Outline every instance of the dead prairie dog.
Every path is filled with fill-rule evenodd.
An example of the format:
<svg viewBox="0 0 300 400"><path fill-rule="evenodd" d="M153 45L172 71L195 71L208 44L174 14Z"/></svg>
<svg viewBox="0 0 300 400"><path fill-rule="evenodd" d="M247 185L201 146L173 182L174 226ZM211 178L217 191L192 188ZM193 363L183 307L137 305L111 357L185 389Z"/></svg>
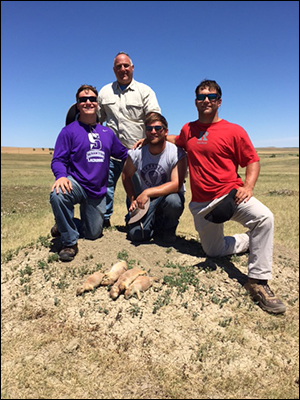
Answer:
<svg viewBox="0 0 300 400"><path fill-rule="evenodd" d="M111 287L110 292L110 296L113 300L117 299L121 292L120 289L118 282L118 281Z"/></svg>
<svg viewBox="0 0 300 400"><path fill-rule="evenodd" d="M121 292L125 291L129 286L138 276L143 275L147 275L147 272L139 268L133 268L129 270L128 270L121 275L121 277L119 287Z"/></svg>
<svg viewBox="0 0 300 400"><path fill-rule="evenodd" d="M127 265L126 261L121 261L117 263L113 265L113 266L109 272L105 273L101 283L101 286L106 286L114 284L117 281L121 274L123 274L126 270L127 272Z"/></svg>
<svg viewBox="0 0 300 400"><path fill-rule="evenodd" d="M96 272L89 276L83 284L83 285L77 288L76 295L80 295L85 292L87 291L91 291L95 288L99 286L100 286L102 280L104 275L105 274L99 271L96 271Z"/></svg>
<svg viewBox="0 0 300 400"><path fill-rule="evenodd" d="M125 290L127 286L131 283L133 278L134 280L136 276L141 276L137 274L139 274L142 272L146 272L140 269L137 268L126 271L126 273L121 274L117 281L114 284L111 288L110 292L110 296L113 300L117 299L120 294ZM121 284L122 282L122 286L121 288Z"/></svg>
<svg viewBox="0 0 300 400"><path fill-rule="evenodd" d="M123 274L121 274L117 281L114 283L110 290L110 296L113 300L117 299L117 297L121 294L120 285L121 281L122 283L123 277L124 272Z"/></svg>
<svg viewBox="0 0 300 400"><path fill-rule="evenodd" d="M127 289L124 294L125 299L129 299L131 297L135 294L136 294L138 299L141 300L141 292L143 292L147 290L152 286L153 282L158 280L158 278L153 278L148 276L144 276L140 275L133 281Z"/></svg>

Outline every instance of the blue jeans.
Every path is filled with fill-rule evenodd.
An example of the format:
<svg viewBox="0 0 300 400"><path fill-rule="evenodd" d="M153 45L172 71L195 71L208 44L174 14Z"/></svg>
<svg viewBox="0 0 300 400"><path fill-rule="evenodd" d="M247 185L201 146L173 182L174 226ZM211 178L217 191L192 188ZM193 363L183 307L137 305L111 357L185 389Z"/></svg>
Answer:
<svg viewBox="0 0 300 400"><path fill-rule="evenodd" d="M103 222L106 205L106 199L104 195L101 199L96 199L88 197L85 191L73 177L68 176L68 178L72 183L72 192L63 194L60 188L58 194L54 191L50 193L50 202L57 226L61 236L61 240L64 246L72 246L76 244L79 237L81 237L92 240L96 239L102 234L103 226ZM80 204L80 220L74 219L74 207L76 204Z"/></svg>
<svg viewBox="0 0 300 400"><path fill-rule="evenodd" d="M107 185L106 204L106 211L104 217L105 220L109 220L113 212L114 194L117 182L122 172L123 167L125 162L111 158L110 157L109 176ZM139 177L137 173L135 173L132 178L133 185L136 193L140 193L140 181ZM130 204L128 196L126 200L127 209L129 208Z"/></svg>
<svg viewBox="0 0 300 400"><path fill-rule="evenodd" d="M183 212L185 199L183 192L175 193L152 199L151 200L147 214L139 221L128 225L128 237L131 241L136 242L149 241L154 236L175 235L176 230L179 222L179 219Z"/></svg>

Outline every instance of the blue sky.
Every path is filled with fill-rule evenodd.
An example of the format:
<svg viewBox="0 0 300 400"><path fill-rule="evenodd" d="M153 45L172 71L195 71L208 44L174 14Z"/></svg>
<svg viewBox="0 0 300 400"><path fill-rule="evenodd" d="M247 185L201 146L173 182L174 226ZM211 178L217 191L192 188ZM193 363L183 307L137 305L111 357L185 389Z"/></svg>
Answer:
<svg viewBox="0 0 300 400"><path fill-rule="evenodd" d="M75 1L1 1L1 146L52 148L63 125L68 108L75 102L75 94L80 84L91 84L99 90L102 86L116 80L112 69L114 56L120 51L128 52L135 66L133 78L152 87L156 93L163 115L169 120L169 134L178 134L185 123L197 119L194 90L203 78L215 79L222 88L223 100L219 113L220 117L240 125L247 131L255 147L299 147L299 1Z"/></svg>

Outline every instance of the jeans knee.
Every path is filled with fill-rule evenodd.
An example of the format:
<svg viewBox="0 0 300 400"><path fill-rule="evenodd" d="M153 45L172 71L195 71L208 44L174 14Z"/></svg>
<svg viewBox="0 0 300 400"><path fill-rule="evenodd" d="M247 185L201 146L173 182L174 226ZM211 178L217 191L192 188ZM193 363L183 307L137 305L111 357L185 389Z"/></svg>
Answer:
<svg viewBox="0 0 300 400"><path fill-rule="evenodd" d="M171 195L169 195L165 204L164 209L164 214L167 216L171 216L171 217L175 216L179 217L182 213L184 208L184 205L180 198L177 194L173 194L173 196Z"/></svg>
<svg viewBox="0 0 300 400"><path fill-rule="evenodd" d="M102 233L102 229L99 230L91 232L88 233L90 234L86 234L84 235L85 239L91 240L95 240L99 238L100 237Z"/></svg>
<svg viewBox="0 0 300 400"><path fill-rule="evenodd" d="M53 206L61 204L61 197L62 195L60 191L58 194L55 192L51 192L50 195L50 204Z"/></svg>
<svg viewBox="0 0 300 400"><path fill-rule="evenodd" d="M129 231L128 234L129 239L133 242L141 242L150 240L151 237L150 232L148 232L140 228L136 229L134 229Z"/></svg>

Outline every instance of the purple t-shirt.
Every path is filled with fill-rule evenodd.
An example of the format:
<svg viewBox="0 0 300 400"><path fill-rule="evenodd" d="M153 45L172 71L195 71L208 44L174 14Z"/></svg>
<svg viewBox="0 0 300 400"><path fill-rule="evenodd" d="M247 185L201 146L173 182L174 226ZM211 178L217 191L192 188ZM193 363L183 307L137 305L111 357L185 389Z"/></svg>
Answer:
<svg viewBox="0 0 300 400"><path fill-rule="evenodd" d="M89 197L94 198L101 198L106 194L109 171L109 164L110 156L123 161L127 158L127 149L119 140L111 129L105 126L98 124L92 128L90 126L78 121L74 121L62 129L56 141L51 167L53 173L56 179L70 175L83 187Z"/></svg>

